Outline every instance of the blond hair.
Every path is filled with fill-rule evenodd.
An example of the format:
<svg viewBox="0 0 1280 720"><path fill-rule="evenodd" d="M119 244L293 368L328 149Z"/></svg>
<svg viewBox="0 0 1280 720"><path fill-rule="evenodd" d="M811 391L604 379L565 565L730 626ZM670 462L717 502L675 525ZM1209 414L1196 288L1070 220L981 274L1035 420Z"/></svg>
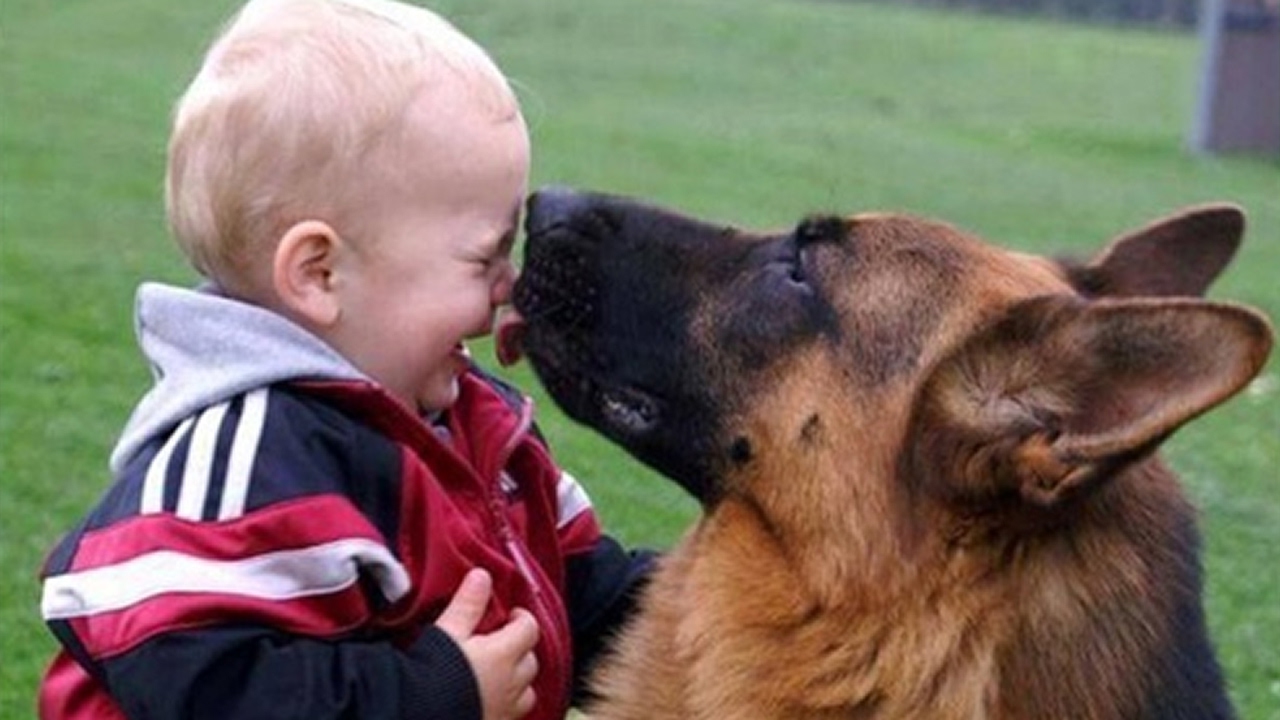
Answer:
<svg viewBox="0 0 1280 720"><path fill-rule="evenodd" d="M198 272L230 291L245 294L284 230L307 218L338 224L357 210L350 205L376 168L394 160L396 133L411 102L431 85L461 80L483 106L502 118L519 115L515 97L501 72L482 49L442 18L424 9L388 0L252 0L239 11L208 51L202 67L176 106L166 179L166 209L174 237Z"/></svg>

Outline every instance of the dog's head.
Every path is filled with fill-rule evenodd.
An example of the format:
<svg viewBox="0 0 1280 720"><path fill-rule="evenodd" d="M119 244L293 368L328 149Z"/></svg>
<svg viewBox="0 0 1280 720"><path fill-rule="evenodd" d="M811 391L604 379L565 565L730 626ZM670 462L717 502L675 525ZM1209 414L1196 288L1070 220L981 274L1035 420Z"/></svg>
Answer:
<svg viewBox="0 0 1280 720"><path fill-rule="evenodd" d="M1147 454L1182 424L1237 392L1259 371L1271 347L1267 320L1251 309L1199 299L1238 247L1244 216L1231 205L1192 208L1120 238L1090 264L1070 265L995 247L942 223L896 214L809 217L788 231L759 234L700 221L618 197L548 189L529 200L526 256L514 303L526 322L522 346L551 395L574 418L598 430L709 504L740 492L765 505L798 503L889 512L895 494L874 483L849 481L846 498L809 487L810 477L889 478L895 487L962 506L1017 501L1039 507L1053 506Z"/></svg>

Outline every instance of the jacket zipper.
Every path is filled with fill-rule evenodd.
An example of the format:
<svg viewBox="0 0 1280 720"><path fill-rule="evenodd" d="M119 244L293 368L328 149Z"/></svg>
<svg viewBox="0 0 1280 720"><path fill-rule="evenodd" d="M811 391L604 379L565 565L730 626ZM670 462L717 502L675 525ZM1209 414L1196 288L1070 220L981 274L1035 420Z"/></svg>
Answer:
<svg viewBox="0 0 1280 720"><path fill-rule="evenodd" d="M560 634L562 630L558 613L551 607L543 592L543 585L538 573L534 568L523 545L514 533L506 512L506 502L501 479L510 456L532 427L532 404L527 398L521 406L519 421L499 454L496 475L490 481L490 508L495 520L500 538L506 550L531 589L534 607L529 608L541 626L551 631L540 633L540 641L547 643L547 656L556 660L556 680L562 692L562 701L567 702L570 690L570 679L562 670L566 661L572 663L572 652L564 647Z"/></svg>

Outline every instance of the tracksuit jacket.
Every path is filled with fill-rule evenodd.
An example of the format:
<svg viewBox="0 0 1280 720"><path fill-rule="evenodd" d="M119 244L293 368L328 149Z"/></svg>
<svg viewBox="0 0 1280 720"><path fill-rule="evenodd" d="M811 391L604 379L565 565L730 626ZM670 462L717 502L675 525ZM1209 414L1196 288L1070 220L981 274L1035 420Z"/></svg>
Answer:
<svg viewBox="0 0 1280 720"><path fill-rule="evenodd" d="M534 720L563 718L576 684L607 634L626 616L649 565L649 555L628 553L602 533L583 488L555 465L533 427L529 400L475 369L461 378L459 401L433 423L416 416L318 339L274 313L204 291L145 284L138 291L137 319L140 342L157 382L138 405L112 455L113 482L96 508L52 550L43 573L42 614L62 646L40 689L39 712L44 720L104 718L480 718L476 679L457 645L433 624L470 568L483 567L494 577L494 596L477 632L486 633L503 626L516 606L532 611L540 627Z"/></svg>

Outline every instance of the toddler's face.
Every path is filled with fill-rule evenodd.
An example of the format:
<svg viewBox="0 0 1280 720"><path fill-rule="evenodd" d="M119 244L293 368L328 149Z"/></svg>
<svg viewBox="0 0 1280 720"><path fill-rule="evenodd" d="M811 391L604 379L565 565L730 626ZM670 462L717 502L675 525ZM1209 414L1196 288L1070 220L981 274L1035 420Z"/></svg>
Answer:
<svg viewBox="0 0 1280 720"><path fill-rule="evenodd" d="M530 153L526 128L519 115L501 121L456 99L457 107L443 107L434 99L411 110L403 152L390 159L399 165L387 187L369 188L368 210L375 212L361 225L375 229L377 237L365 239L355 273L348 276L336 345L349 359L409 406L432 411L450 406L458 395L457 377L467 365L461 342L491 332L497 307L509 302L516 272L510 256L528 180Z"/></svg>

